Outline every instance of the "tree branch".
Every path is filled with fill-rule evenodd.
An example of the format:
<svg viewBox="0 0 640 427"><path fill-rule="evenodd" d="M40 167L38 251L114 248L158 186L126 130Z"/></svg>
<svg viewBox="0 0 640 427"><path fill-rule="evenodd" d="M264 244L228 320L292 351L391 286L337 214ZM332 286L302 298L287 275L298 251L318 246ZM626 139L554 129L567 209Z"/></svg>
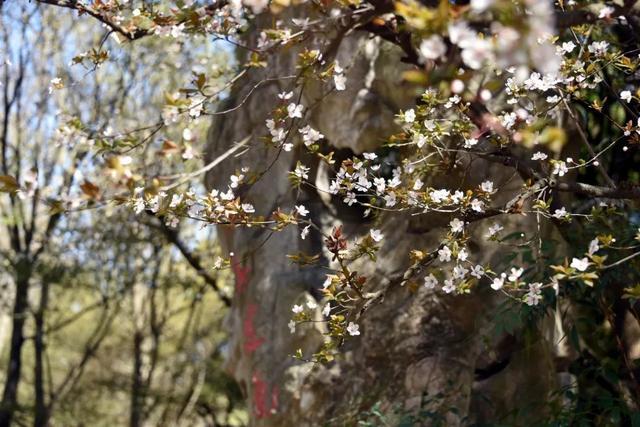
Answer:
<svg viewBox="0 0 640 427"><path fill-rule="evenodd" d="M165 224L162 218L160 218L160 224L159 228L167 240L174 245L181 253L185 259L195 270L199 276L203 278L208 285L213 289L221 300L227 307L231 307L231 299L223 293L219 287L216 279L208 273L206 269L202 265L200 258L195 254L191 252L180 238L178 232Z"/></svg>
<svg viewBox="0 0 640 427"><path fill-rule="evenodd" d="M107 17L102 13L84 5L74 0L36 0L39 3L75 10L80 14L84 14L85 13L93 17L106 25L114 31L124 36L131 41L141 38L150 33L148 30L143 30L137 29L133 31L127 30Z"/></svg>
<svg viewBox="0 0 640 427"><path fill-rule="evenodd" d="M148 30L146 29L134 28L133 30L129 30L118 24L104 13L82 4L75 0L35 0L39 3L75 10L80 14L86 13L109 27L112 31L120 34L125 37L130 41L139 39L153 33L153 29ZM210 13L223 7L228 4L228 0L220 0L205 7L205 12ZM176 21L173 25L179 25L188 21L185 18L184 20Z"/></svg>
<svg viewBox="0 0 640 427"><path fill-rule="evenodd" d="M617 188L598 186L577 182L573 183L567 182L562 182L558 183L550 183L550 187L559 191L568 192L594 197L617 199L640 199L640 187Z"/></svg>

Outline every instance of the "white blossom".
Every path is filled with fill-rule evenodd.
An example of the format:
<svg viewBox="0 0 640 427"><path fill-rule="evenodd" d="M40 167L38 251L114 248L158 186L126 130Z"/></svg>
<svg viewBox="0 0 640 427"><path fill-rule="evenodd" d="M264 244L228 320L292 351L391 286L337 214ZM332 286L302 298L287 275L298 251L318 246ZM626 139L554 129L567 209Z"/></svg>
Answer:
<svg viewBox="0 0 640 427"><path fill-rule="evenodd" d="M133 205L133 209L136 215L140 214L145 208L145 204L144 199L140 198L138 198L134 200Z"/></svg>
<svg viewBox="0 0 640 427"><path fill-rule="evenodd" d="M420 133L415 133L413 136L413 141L412 141L418 148L422 148L426 143L428 138L424 135Z"/></svg>
<svg viewBox="0 0 640 427"><path fill-rule="evenodd" d="M438 254L440 262L449 262L451 259L452 251L446 246L445 245L442 249L438 250Z"/></svg>
<svg viewBox="0 0 640 427"><path fill-rule="evenodd" d="M538 305L542 297L541 292L542 284L538 282L529 284L529 290L525 297L525 303L529 305L529 306L533 306Z"/></svg>
<svg viewBox="0 0 640 427"><path fill-rule="evenodd" d="M457 45L461 48L465 48L469 47L476 41L477 37L477 33L471 29L466 21L458 20L449 24L448 29L449 38L453 44Z"/></svg>
<svg viewBox="0 0 640 427"><path fill-rule="evenodd" d="M160 199L159 195L155 195L157 196L154 196L150 199L148 201L149 210L151 210L151 212L156 213L159 211L160 205Z"/></svg>
<svg viewBox="0 0 640 427"><path fill-rule="evenodd" d="M565 175L568 171L568 167L564 161L556 161L554 162L553 163L553 168L552 173L553 175L557 175L561 177Z"/></svg>
<svg viewBox="0 0 640 427"><path fill-rule="evenodd" d="M484 210L484 204L481 200L477 199L473 199L471 202L471 207L473 211L479 212L483 212Z"/></svg>
<svg viewBox="0 0 640 427"><path fill-rule="evenodd" d="M444 105L444 107L448 109L452 107L454 105L456 105L460 103L461 99L458 95L455 95L447 99L449 100Z"/></svg>
<svg viewBox="0 0 640 427"><path fill-rule="evenodd" d="M449 190L443 189L439 190L434 190L430 192L429 196L434 203L440 203L447 199L448 198L450 194Z"/></svg>
<svg viewBox="0 0 640 427"><path fill-rule="evenodd" d="M323 134L307 125L299 130L303 137L303 143L308 147L325 137Z"/></svg>
<svg viewBox="0 0 640 427"><path fill-rule="evenodd" d="M485 39L476 38L474 42L462 50L461 57L464 63L470 68L476 70L480 69L485 63L491 59L492 55L491 43Z"/></svg>
<svg viewBox="0 0 640 427"><path fill-rule="evenodd" d="M352 336L356 336L360 335L359 326L360 325L353 323L355 322L349 322L348 326L347 327L347 332Z"/></svg>
<svg viewBox="0 0 640 427"><path fill-rule="evenodd" d="M451 200L453 204L459 204L464 197L464 193L462 191L458 190L456 190L451 196Z"/></svg>
<svg viewBox="0 0 640 427"><path fill-rule="evenodd" d="M374 178L374 186L375 184L377 194L380 195L384 194L386 186L386 182L384 178Z"/></svg>
<svg viewBox="0 0 640 427"><path fill-rule="evenodd" d="M443 41L441 37L437 35L434 35L422 40L420 44L418 52L420 56L423 60L435 60L443 56L446 52L446 46Z"/></svg>
<svg viewBox="0 0 640 427"><path fill-rule="evenodd" d="M502 273L501 276L494 278L491 284L491 288L496 291L501 289L504 285L504 282L506 275L505 273Z"/></svg>
<svg viewBox="0 0 640 427"><path fill-rule="evenodd" d="M427 119L428 120L424 120L423 124L425 128L429 131L434 131L436 128L436 124L435 120Z"/></svg>
<svg viewBox="0 0 640 427"><path fill-rule="evenodd" d="M385 204L386 207L391 207L395 206L397 202L396 198L396 194L393 192L389 192L388 194L384 196Z"/></svg>
<svg viewBox="0 0 640 427"><path fill-rule="evenodd" d="M400 176L395 176L390 180L389 180L387 185L391 188L395 188L399 186L402 183L399 177Z"/></svg>
<svg viewBox="0 0 640 427"><path fill-rule="evenodd" d="M561 47L562 52L566 53L570 53L575 49L576 45L571 41L567 42L564 42Z"/></svg>
<svg viewBox="0 0 640 427"><path fill-rule="evenodd" d="M414 110L412 109L408 109L404 114L404 121L407 123L412 123L415 121L416 115Z"/></svg>
<svg viewBox="0 0 640 427"><path fill-rule="evenodd" d="M468 149L478 144L478 140L474 138L468 138L470 139L465 139L464 148Z"/></svg>
<svg viewBox="0 0 640 427"><path fill-rule="evenodd" d="M245 176L241 174L239 175L231 175L230 178L230 182L229 186L232 188L237 188L238 186L242 181L244 177Z"/></svg>
<svg viewBox="0 0 640 427"><path fill-rule="evenodd" d="M329 316L331 309L330 303L326 303L322 311L322 313L325 317L328 316Z"/></svg>
<svg viewBox="0 0 640 427"><path fill-rule="evenodd" d="M324 281L322 287L323 289L327 289L331 284L332 282L332 278L331 276L327 276Z"/></svg>
<svg viewBox="0 0 640 427"><path fill-rule="evenodd" d="M302 230L300 234L301 239L304 240L305 240L309 233L311 225L306 225Z"/></svg>
<svg viewBox="0 0 640 427"><path fill-rule="evenodd" d="M513 267L515 268L511 268L510 273L507 279L511 282L516 282L520 278L524 271L524 269L522 268L517 268Z"/></svg>
<svg viewBox="0 0 640 427"><path fill-rule="evenodd" d="M438 282L437 278L432 274L427 275L429 276L425 276L424 281L424 286L428 289L433 289L437 286Z"/></svg>
<svg viewBox="0 0 640 427"><path fill-rule="evenodd" d="M204 110L205 106L206 98L200 95L197 95L190 98L189 110L188 111L189 116L193 119L199 118Z"/></svg>
<svg viewBox="0 0 640 427"><path fill-rule="evenodd" d="M242 4L250 8L254 14L258 14L262 12L267 6L268 4L268 0L242 0Z"/></svg>
<svg viewBox="0 0 640 427"><path fill-rule="evenodd" d="M380 242L383 238L384 236L381 232L380 230L375 229L371 229L370 231L370 235L372 239L376 242Z"/></svg>
<svg viewBox="0 0 640 427"><path fill-rule="evenodd" d="M196 153L191 145L185 142L184 147L185 147L181 157L185 160L190 160L194 158L196 154Z"/></svg>
<svg viewBox="0 0 640 427"><path fill-rule="evenodd" d="M479 265L476 265L471 268L470 275L478 279L481 279L484 274L484 270L483 266Z"/></svg>
<svg viewBox="0 0 640 427"><path fill-rule="evenodd" d="M61 78L57 77L53 79L51 79L49 88L48 89L48 93L51 94L54 90L63 88L65 86L64 85Z"/></svg>
<svg viewBox="0 0 640 427"><path fill-rule="evenodd" d="M457 218L454 218L450 223L451 231L454 233L458 233L463 231L464 227L464 222Z"/></svg>
<svg viewBox="0 0 640 427"><path fill-rule="evenodd" d="M576 258L573 258L570 267L574 268L579 271L583 272L588 268L589 264L588 258L586 257L580 259Z"/></svg>
<svg viewBox="0 0 640 427"><path fill-rule="evenodd" d="M609 45L609 43L605 41L593 41L588 47L588 51L596 56L602 56L607 52Z"/></svg>
<svg viewBox="0 0 640 427"><path fill-rule="evenodd" d="M565 208L563 207L560 208L555 210L555 211L552 216L559 219L566 217L568 214Z"/></svg>
<svg viewBox="0 0 640 427"><path fill-rule="evenodd" d="M532 159L533 160L545 160L548 158L547 154L546 154L542 152L537 152L533 154Z"/></svg>
<svg viewBox="0 0 640 427"><path fill-rule="evenodd" d="M307 179L309 178L308 173L311 169L301 164L297 164L296 168L294 171L294 175L302 179Z"/></svg>
<svg viewBox="0 0 640 427"><path fill-rule="evenodd" d="M288 117L293 119L294 118L302 118L302 113L304 106L301 104L290 103L287 107L287 109Z"/></svg>
<svg viewBox="0 0 640 427"><path fill-rule="evenodd" d="M443 285L442 289L445 293L449 294L455 291L456 289L456 285L455 287L453 279L446 279L444 282L444 287Z"/></svg>
<svg viewBox="0 0 640 427"><path fill-rule="evenodd" d="M303 205L297 205L295 207L297 214L303 217L307 216L309 213L308 209Z"/></svg>
<svg viewBox="0 0 640 427"><path fill-rule="evenodd" d="M179 194L173 194L169 205L170 208L174 208L178 206L181 202L183 198L183 195Z"/></svg>
<svg viewBox="0 0 640 427"><path fill-rule="evenodd" d="M525 88L529 90L537 90L543 92L550 90L555 89L557 85L560 81L555 74L547 74L543 75L537 72L532 72L528 78L523 83Z"/></svg>
<svg viewBox="0 0 640 427"><path fill-rule="evenodd" d="M481 183L481 190L487 193L492 193L493 191L493 182L488 180Z"/></svg>
<svg viewBox="0 0 640 427"><path fill-rule="evenodd" d="M451 82L451 91L456 94L459 94L463 92L465 88L465 85L463 81L459 79L455 79L455 80Z"/></svg>
<svg viewBox="0 0 640 427"><path fill-rule="evenodd" d="M515 124L517 119L517 115L513 112L508 112L510 113L505 113L504 115L500 116L500 120L503 126L507 129L511 129Z"/></svg>
<svg viewBox="0 0 640 427"><path fill-rule="evenodd" d="M598 16L601 19L608 18L612 17L611 16L615 11L615 9L613 7L609 6L603 6L600 10Z"/></svg>
<svg viewBox="0 0 640 427"><path fill-rule="evenodd" d="M346 196L343 200L343 202L350 206L352 205L357 201L355 193L351 192L348 192Z"/></svg>
<svg viewBox="0 0 640 427"><path fill-rule="evenodd" d="M494 1L495 0L471 0L470 5L471 9L476 12L482 12L489 8L489 7L493 5Z"/></svg>
<svg viewBox="0 0 640 427"><path fill-rule="evenodd" d="M469 270L460 265L456 265L453 270L453 277L456 279L462 279L465 277Z"/></svg>
<svg viewBox="0 0 640 427"><path fill-rule="evenodd" d="M183 31L185 27L185 23L182 23L178 25L174 25L170 27L170 33L171 37L175 38L179 38L185 36L185 35Z"/></svg>

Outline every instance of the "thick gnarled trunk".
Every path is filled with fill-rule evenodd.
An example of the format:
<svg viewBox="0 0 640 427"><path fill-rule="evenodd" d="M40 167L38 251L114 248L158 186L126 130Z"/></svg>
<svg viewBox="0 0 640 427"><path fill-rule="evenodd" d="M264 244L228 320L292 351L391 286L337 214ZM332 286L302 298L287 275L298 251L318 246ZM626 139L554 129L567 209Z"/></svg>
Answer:
<svg viewBox="0 0 640 427"><path fill-rule="evenodd" d="M302 240L296 227L273 233L265 229L220 227L220 236L227 253L232 255L232 267L235 274L235 295L228 323L232 337L227 366L246 392L254 426L355 425L359 414L377 404L386 412L419 413L421 409L437 410L449 425L496 419L519 404L541 403L555 381L549 348L543 339L529 339L526 344L511 336L501 342L490 342L488 316L499 303L494 295L480 291L470 296L449 296L437 291L398 285L410 264L408 254L411 249L436 247L451 218L429 215L418 217L396 215L383 219L381 228L385 238L377 262L360 262L352 268L368 278L367 292L385 291L385 296L360 319L362 335L348 340L339 359L325 366L296 362L291 356L299 347L309 356L322 344L321 326L298 327L293 335L288 328L292 306L308 297L319 298L327 267L334 267L318 235ZM310 39L307 46L336 57L347 71L347 91L328 94L329 88L310 83L304 87L302 102L312 109L304 120L325 135L327 148L337 150L337 157L376 149L394 130L394 114L415 104L417 93L401 81L400 49L360 32L343 37L337 33L327 46ZM240 108L214 120L208 138L208 160L228 150L230 143L251 136L251 148L246 154L211 171L207 177L207 187L225 190L230 175L243 166L252 166L252 173L268 172L255 184L238 192L262 214L268 215L278 207L290 208L303 202L309 209L313 219L327 233L340 223L350 240L369 232L361 211L351 209L321 192L292 190L286 177L298 160L311 167L317 188L327 189L332 172L299 149L278 153L258 140L267 132L264 124L281 91L291 91L290 80L271 80L260 85ZM295 69L296 50L289 49L280 54L267 71L255 69L236 86L223 109L235 108L262 79L291 74ZM433 179L430 185L471 188L488 178L513 177L513 170L485 162L474 162L468 175L453 173ZM503 255L479 244L481 231L472 227L471 255L478 264L497 260ZM324 253L321 265L304 269L288 261L285 254ZM521 188L521 180L505 178L504 203ZM533 227L533 220L518 218L518 227ZM255 42L257 35L251 34L247 43ZM483 404L487 400L496 402L494 406ZM527 365L526 375L520 367Z"/></svg>

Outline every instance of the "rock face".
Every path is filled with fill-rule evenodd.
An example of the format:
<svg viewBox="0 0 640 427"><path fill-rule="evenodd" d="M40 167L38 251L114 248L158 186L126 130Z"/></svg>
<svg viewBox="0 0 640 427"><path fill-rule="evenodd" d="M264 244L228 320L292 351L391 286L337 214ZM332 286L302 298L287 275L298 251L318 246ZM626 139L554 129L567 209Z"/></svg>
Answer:
<svg viewBox="0 0 640 427"><path fill-rule="evenodd" d="M376 263L366 261L353 268L368 277L367 290L372 292L388 286L387 296L360 319L362 335L349 340L343 348L343 357L325 367L297 362L290 357L298 347L308 356L322 343L321 327L299 326L293 335L288 328L292 304L318 297L330 260L325 251L322 265L305 269L291 263L284 254L323 252L321 237L315 232L303 241L297 228L289 227L277 233L255 228L220 228L221 243L232 256L235 276L235 296L228 323L232 339L228 359L228 368L246 392L254 426L277 426L355 425L360 415L376 404L387 414L420 414L421 410L437 410L440 415L424 416L415 425L430 425L441 415L448 425L464 425L474 421L495 421L516 407L535 411L554 384L551 348L535 334L525 340L514 336L493 337L491 319L500 303L492 292L475 291L471 296L446 296L440 291L398 286L399 280L409 265L408 252L416 248L432 250L444 233L450 218L428 215L417 218L395 214L380 221L385 240ZM251 149L241 156L225 161L206 176L207 187L225 189L229 175L246 165L254 172L266 171L257 183L238 192L262 214L303 202L326 233L340 223L349 239L364 235L369 229L360 211L348 209L339 201L313 191L293 192L286 176L299 160L311 167L317 187L326 189L331 172L322 168L300 149L278 154L258 139L266 134L265 122L280 92L292 89L290 79L268 80L264 78L292 75L298 49L281 51L268 70L252 70L232 91L223 110L243 104L231 113L216 117L209 132L207 157L209 161L227 150L232 142L251 136ZM329 88L318 85L305 87L302 102L307 107L315 105L306 119L310 125L326 135L326 143L337 150L337 157L376 148L394 130L393 117L399 110L414 105L416 93L401 83L401 53L393 46L362 32L328 39L328 46L309 39L308 46L335 55L347 72L347 91L327 95ZM505 178L504 202L523 184L501 165L474 162L467 176L455 169L444 177L424 177L431 186L471 188L491 176L494 181ZM498 260L502 255L493 248L474 244L473 238L469 247L472 259L482 263ZM534 226L533 219L518 218L518 231ZM257 34L248 34L248 43L256 42Z"/></svg>

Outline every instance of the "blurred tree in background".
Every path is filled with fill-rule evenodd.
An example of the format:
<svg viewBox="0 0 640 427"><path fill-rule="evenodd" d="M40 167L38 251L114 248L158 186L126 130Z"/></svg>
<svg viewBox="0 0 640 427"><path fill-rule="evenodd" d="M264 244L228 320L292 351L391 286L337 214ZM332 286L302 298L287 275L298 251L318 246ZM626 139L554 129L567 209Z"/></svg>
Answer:
<svg viewBox="0 0 640 427"><path fill-rule="evenodd" d="M88 57L101 61L95 48L107 42L92 22L74 18L72 13L25 2L0 8L0 132L2 176L21 177L19 182L2 181L3 186L21 185L26 191L8 194L0 199L0 287L0 358L3 395L0 407L0 424L35 425L239 425L246 423L239 388L220 371L226 336L221 325L229 298L221 293L227 278L210 276L199 263L201 258L212 258L216 252L210 233L194 235L195 228L171 229L151 216L140 216L105 203L98 187L103 177L95 162L105 149L79 131L107 133L117 127L153 134L154 129L135 130L159 118L164 99L158 85L177 81L185 74L204 70L224 76L228 54L203 43L185 48L180 42L168 43L150 40L124 48L103 67L80 63ZM206 132L206 123L194 123L191 133L171 150L146 152L144 173L170 173L177 158L196 167L199 155L189 147ZM111 155L111 178L129 175L127 149L120 155ZM75 89L63 94L51 87L60 77L73 82ZM164 55L153 54L161 42ZM81 129L84 122L93 124L94 129Z"/></svg>

